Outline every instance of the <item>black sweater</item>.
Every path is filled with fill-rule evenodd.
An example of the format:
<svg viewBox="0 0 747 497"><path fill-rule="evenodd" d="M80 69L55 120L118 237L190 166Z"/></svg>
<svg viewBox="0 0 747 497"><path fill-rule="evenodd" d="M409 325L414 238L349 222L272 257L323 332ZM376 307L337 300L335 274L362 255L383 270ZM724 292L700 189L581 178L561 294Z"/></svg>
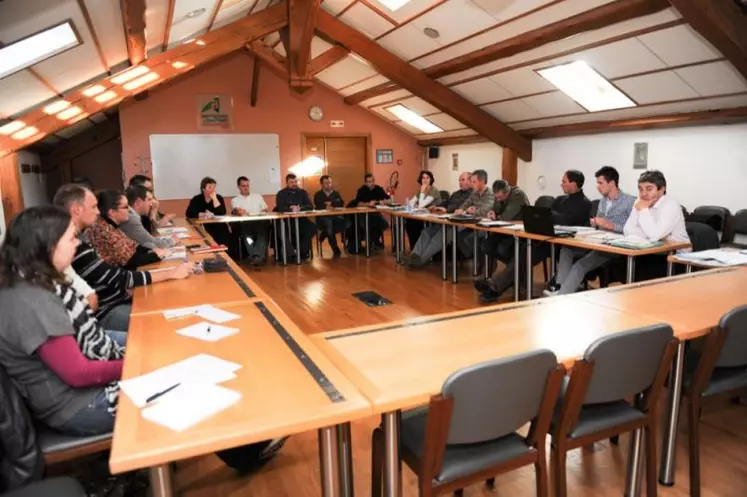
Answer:
<svg viewBox="0 0 747 497"><path fill-rule="evenodd" d="M331 202L332 207L344 207L344 202L340 194L335 190L332 191L328 197L323 190L320 190L315 193L314 198L314 207L318 210L322 210L326 208L325 202Z"/></svg>
<svg viewBox="0 0 747 497"><path fill-rule="evenodd" d="M591 202L584 194L582 190L573 194L560 196L555 199L551 207L554 224L568 226L589 226L592 206Z"/></svg>
<svg viewBox="0 0 747 497"><path fill-rule="evenodd" d="M313 206L308 194L304 189L298 188L291 188L285 187L276 194L276 210L279 212L291 212L291 206L295 205L299 206L302 211L312 210Z"/></svg>
<svg viewBox="0 0 747 497"><path fill-rule="evenodd" d="M372 201L378 201L387 200L390 198L382 187L378 185L374 185L372 189L367 187L365 184L358 189L357 193L353 203L355 204L364 203L368 203Z"/></svg>
<svg viewBox="0 0 747 497"><path fill-rule="evenodd" d="M217 198L220 204L218 208L214 206L212 200L206 201L203 194L199 194L192 198L186 210L186 218L198 218L200 213L207 211L209 211L218 216L222 216L227 214L225 199L221 195L217 195Z"/></svg>

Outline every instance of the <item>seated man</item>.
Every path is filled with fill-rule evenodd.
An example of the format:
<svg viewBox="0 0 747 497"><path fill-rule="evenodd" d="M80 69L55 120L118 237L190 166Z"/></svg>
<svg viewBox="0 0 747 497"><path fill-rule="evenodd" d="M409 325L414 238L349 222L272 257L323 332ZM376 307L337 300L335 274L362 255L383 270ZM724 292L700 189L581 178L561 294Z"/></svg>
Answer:
<svg viewBox="0 0 747 497"><path fill-rule="evenodd" d="M279 191L276 196L276 210L282 213L297 212L313 210L313 206L307 192L299 187L297 176L290 172L286 177L286 187ZM298 223L300 235L300 255L302 260L306 260L310 258L311 254L311 241L315 232L315 225L307 218L299 218ZM295 224L290 222L290 231L291 237L295 237ZM286 224L284 220L281 225ZM288 254L290 252L284 248Z"/></svg>
<svg viewBox="0 0 747 497"><path fill-rule="evenodd" d="M618 188L619 174L617 170L610 166L605 166L596 171L597 190L602 196L595 217L590 220L591 225L599 229L617 233L621 233L636 200L632 195L623 192ZM618 256L610 253L576 248L565 246L561 248L556 277L548 285L548 289L543 293L547 296L575 293L582 282L587 273L606 264Z"/></svg>
<svg viewBox="0 0 747 497"><path fill-rule="evenodd" d="M323 210L333 208L344 208L344 202L341 194L332 188L332 178L328 175L323 175L320 179L321 189L314 194L314 208L317 210ZM345 231L346 223L344 217L340 216L319 216L316 221L322 230L323 237L327 239L333 252L335 258L340 257L341 253L337 243L336 233Z"/></svg>
<svg viewBox="0 0 747 497"><path fill-rule="evenodd" d="M681 207L677 202L667 195L665 177L660 171L650 170L641 174L638 181L638 188L639 196L623 229L625 236L630 236L644 238L651 241L682 242L689 243L690 241ZM656 255L636 257L636 279L643 280L666 276L666 255ZM678 249L677 253L688 252L692 249Z"/></svg>
<svg viewBox="0 0 747 497"><path fill-rule="evenodd" d="M142 186L149 190L153 196L151 203L151 207L148 213L142 216L142 224L145 229L154 235L157 228L172 225L171 221L177 216L172 213L163 213L159 211L159 203L154 194L153 183L152 178L141 174L131 176L128 186Z"/></svg>
<svg viewBox="0 0 747 497"><path fill-rule="evenodd" d="M129 204L128 219L119 224L119 228L128 236L144 247L151 249L173 247L176 243L174 239L170 237L155 237L143 226L142 221L143 217L148 217L151 211L153 198L152 194L145 186L136 184L128 187L125 193Z"/></svg>
<svg viewBox="0 0 747 497"><path fill-rule="evenodd" d="M265 263L269 238L270 221L241 222L236 228L240 231L241 243L246 241L247 252L252 266L259 267ZM232 214L242 216L267 212L268 207L261 194L250 193L250 180L244 176L240 176L237 180L237 184L240 194L233 198L231 204Z"/></svg>
<svg viewBox="0 0 747 497"><path fill-rule="evenodd" d="M555 225L583 226L589 224L591 208L591 203L583 192L584 176L582 172L575 170L567 170L562 179L561 188L565 194L556 198L551 206L553 221ZM514 284L514 276L515 264L519 264L521 276L525 274L526 259L523 255L525 250L520 250L521 256L519 261L512 259L502 271L496 271L490 279L481 278L475 280L474 287L480 294L480 302L486 304L496 302L506 290ZM549 243L534 243L531 262L533 266L549 257Z"/></svg>
<svg viewBox="0 0 747 497"><path fill-rule="evenodd" d="M431 259L435 255L442 250L442 244L441 235L442 227L440 224L432 223L422 231L411 253L405 262L407 268L417 268L426 265ZM472 193L471 182L471 173L467 172L462 172L459 177L459 189L452 194L449 199L438 206L430 209L435 214L453 213L465 203ZM447 228L447 240L451 241L451 230Z"/></svg>
<svg viewBox="0 0 747 497"><path fill-rule="evenodd" d="M504 180L496 180L492 186L495 201L493 209L489 212L487 217L492 220L511 221L520 220L523 207L530 204L527 195L517 186L510 186L508 182ZM499 234L490 234L482 244L482 249L483 253L494 257L503 262L508 262L513 254L513 237Z"/></svg>
<svg viewBox="0 0 747 497"><path fill-rule="evenodd" d="M359 188L352 203L353 206L368 207L372 208L376 206L391 203L390 197L383 188L375 183L374 175L370 173L366 173L364 177L364 185ZM384 218L382 214L378 213L368 213L369 221L369 240L374 250L379 250L383 249L383 234L389 226L388 222ZM350 253L358 253L360 249L360 242L365 239L365 215L358 215L359 247L350 247L351 243L355 244L355 236L348 238L348 246L354 250L349 250Z"/></svg>
<svg viewBox="0 0 747 497"><path fill-rule="evenodd" d="M473 190L471 194L462 206L454 212L457 214L468 214L480 218L487 218L489 213L494 208L494 197L488 185L488 173L484 170L480 169L473 172L471 181ZM467 260L473 257L473 241L476 234L474 230L462 228L457 232L457 243L463 255Z"/></svg>

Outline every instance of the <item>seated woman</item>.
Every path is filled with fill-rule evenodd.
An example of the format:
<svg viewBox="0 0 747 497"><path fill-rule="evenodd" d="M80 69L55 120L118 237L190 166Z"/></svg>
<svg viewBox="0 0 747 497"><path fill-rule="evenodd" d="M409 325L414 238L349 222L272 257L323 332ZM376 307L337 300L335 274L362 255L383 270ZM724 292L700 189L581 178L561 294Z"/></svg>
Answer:
<svg viewBox="0 0 747 497"><path fill-rule="evenodd" d="M0 251L0 339L0 365L20 388L35 418L60 431L73 435L93 435L112 431L119 390L117 383L121 376L124 351L100 326L83 296L77 293L63 273L70 266L79 242L69 214L60 208L52 206L38 206L23 211L12 220Z"/></svg>
<svg viewBox="0 0 747 497"><path fill-rule="evenodd" d="M158 262L169 253L166 249L149 249L140 245L128 236L118 227L120 223L127 222L129 215L129 207L127 198L122 192L115 190L104 190L98 194L98 205L101 215L97 220L84 234L100 257L107 263L134 270L141 266Z"/></svg>
<svg viewBox="0 0 747 497"><path fill-rule="evenodd" d="M439 205L441 201L440 193L434 186L434 175L429 171L425 170L421 172L417 181L420 186L418 193L412 197L408 199L408 205L414 208L421 209ZM413 251L424 225L422 221L414 219L406 219L405 226L410 245L411 252Z"/></svg>
<svg viewBox="0 0 747 497"><path fill-rule="evenodd" d="M216 180L210 177L204 177L200 183L201 193L193 197L190 201L185 213L187 218L196 219L211 219L216 216L225 216L227 213L227 205L223 197L216 190L217 184ZM206 230L218 244L222 244L228 247L230 256L237 259L238 252L234 237L231 236L228 224L222 223L211 223L203 226Z"/></svg>

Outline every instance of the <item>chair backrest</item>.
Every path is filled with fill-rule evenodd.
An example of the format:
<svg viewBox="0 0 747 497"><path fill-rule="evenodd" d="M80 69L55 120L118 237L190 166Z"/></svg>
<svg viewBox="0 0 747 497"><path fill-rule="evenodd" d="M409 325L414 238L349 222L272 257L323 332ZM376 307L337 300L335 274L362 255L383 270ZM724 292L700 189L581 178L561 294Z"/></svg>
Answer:
<svg viewBox="0 0 747 497"><path fill-rule="evenodd" d="M446 444L465 444L482 442L492 440L514 432L538 415L550 371L557 366L556 356L550 350L540 350L507 358L490 361L464 368L454 373L447 378L441 391L444 397L453 399L453 408Z"/></svg>
<svg viewBox="0 0 747 497"><path fill-rule="evenodd" d="M721 318L719 325L726 333L726 338L721 351L716 361L715 367L732 367L747 366L747 305L733 309Z"/></svg>
<svg viewBox="0 0 747 497"><path fill-rule="evenodd" d="M442 202L446 202L449 200L450 196L450 192L449 192L445 190L439 190L441 203Z"/></svg>
<svg viewBox="0 0 747 497"><path fill-rule="evenodd" d="M734 242L740 244L747 244L747 209L741 209L735 213L732 219L732 224L734 236Z"/></svg>
<svg viewBox="0 0 747 497"><path fill-rule="evenodd" d="M538 207L551 207L555 199L554 197L546 195L544 195L537 198L534 205Z"/></svg>
<svg viewBox="0 0 747 497"><path fill-rule="evenodd" d="M731 213L729 209L719 206L700 206L695 208L688 220L699 222L704 222L715 228L721 238L722 243L730 242L732 238L731 229Z"/></svg>
<svg viewBox="0 0 747 497"><path fill-rule="evenodd" d="M598 208L600 203L600 199L596 199L591 201L591 206L592 204L590 215L590 217L595 217L597 216Z"/></svg>
<svg viewBox="0 0 747 497"><path fill-rule="evenodd" d="M720 248L720 240L717 231L709 225L698 222L686 222L686 230L691 242L693 251L696 252L705 250L716 249Z"/></svg>
<svg viewBox="0 0 747 497"><path fill-rule="evenodd" d="M659 368L666 349L673 336L673 330L669 325L660 324L608 335L597 340L589 346L583 358L594 363L594 368L583 404L594 404L618 401L641 393L651 386Z"/></svg>

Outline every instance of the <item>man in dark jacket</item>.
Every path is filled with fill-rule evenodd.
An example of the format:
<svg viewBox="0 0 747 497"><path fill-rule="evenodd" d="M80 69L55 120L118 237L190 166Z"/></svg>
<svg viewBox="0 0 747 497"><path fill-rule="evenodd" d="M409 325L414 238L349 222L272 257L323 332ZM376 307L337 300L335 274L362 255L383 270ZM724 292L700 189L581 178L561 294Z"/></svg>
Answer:
<svg viewBox="0 0 747 497"><path fill-rule="evenodd" d="M366 173L364 177L364 184L358 189L355 199L351 202L352 206L359 207L372 207L390 203L390 197L383 188L375 183L374 175L370 173ZM383 234L389 226L388 223L380 213L372 213L367 215L369 216L369 240L374 250L379 250L383 249ZM364 215L358 215L358 222L359 240L365 239L365 219ZM359 251L359 247L352 247L355 249L348 252L356 253ZM354 236L348 238L349 244L354 242Z"/></svg>
<svg viewBox="0 0 747 497"><path fill-rule="evenodd" d="M492 188L495 199L494 207L492 211L488 213L488 217L493 220L510 221L520 220L523 207L530 204L527 195L517 186L510 186L508 182L504 180L497 180L493 183ZM505 263L509 261L513 255L513 237L499 234L490 234L481 245L481 253L494 257L498 260Z"/></svg>
<svg viewBox="0 0 747 497"><path fill-rule="evenodd" d="M332 188L332 178L328 175L323 175L320 179L321 189L314 194L314 208L317 210L323 210L333 208L340 208L344 207L344 202L340 193ZM335 258L340 256L341 252L337 244L336 233L344 231L346 226L344 217L340 216L319 216L316 221L322 230L322 236L328 240L333 252Z"/></svg>
<svg viewBox="0 0 747 497"><path fill-rule="evenodd" d="M313 206L307 192L299 187L297 176L290 172L286 177L286 187L280 190L276 195L276 211L282 213L297 213L303 211L313 210ZM301 259L305 260L310 257L311 243L315 230L315 224L307 218L299 218L298 222L300 237L300 245ZM295 237L295 220L286 220L282 223L290 222L290 229L291 237Z"/></svg>

